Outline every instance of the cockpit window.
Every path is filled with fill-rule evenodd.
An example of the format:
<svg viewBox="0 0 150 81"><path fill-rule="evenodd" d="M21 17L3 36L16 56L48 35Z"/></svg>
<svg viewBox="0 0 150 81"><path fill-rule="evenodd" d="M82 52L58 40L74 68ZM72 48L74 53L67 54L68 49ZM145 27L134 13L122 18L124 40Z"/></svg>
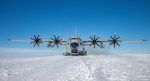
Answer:
<svg viewBox="0 0 150 81"><path fill-rule="evenodd" d="M72 49L78 49L79 45L78 43L74 42L75 43L71 43L70 46Z"/></svg>

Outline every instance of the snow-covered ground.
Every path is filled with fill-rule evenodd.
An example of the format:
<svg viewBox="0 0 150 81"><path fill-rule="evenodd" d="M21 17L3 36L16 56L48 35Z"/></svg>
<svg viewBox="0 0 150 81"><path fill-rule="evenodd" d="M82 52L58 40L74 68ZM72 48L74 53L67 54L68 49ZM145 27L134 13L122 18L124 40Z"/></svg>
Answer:
<svg viewBox="0 0 150 81"><path fill-rule="evenodd" d="M50 56L22 57L0 57L0 81L150 81L150 54L137 54L111 55L106 54L108 55L103 54L105 55L99 55L79 56Z"/></svg>

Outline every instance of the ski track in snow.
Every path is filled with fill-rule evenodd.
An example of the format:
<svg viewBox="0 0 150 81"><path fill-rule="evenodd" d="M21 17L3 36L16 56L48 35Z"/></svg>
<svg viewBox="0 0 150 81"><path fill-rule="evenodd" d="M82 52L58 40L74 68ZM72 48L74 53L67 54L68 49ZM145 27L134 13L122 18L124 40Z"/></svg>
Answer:
<svg viewBox="0 0 150 81"><path fill-rule="evenodd" d="M100 55L79 56L47 56L27 57L0 57L0 81L150 81L150 54L134 54L132 55L126 54L122 55Z"/></svg>

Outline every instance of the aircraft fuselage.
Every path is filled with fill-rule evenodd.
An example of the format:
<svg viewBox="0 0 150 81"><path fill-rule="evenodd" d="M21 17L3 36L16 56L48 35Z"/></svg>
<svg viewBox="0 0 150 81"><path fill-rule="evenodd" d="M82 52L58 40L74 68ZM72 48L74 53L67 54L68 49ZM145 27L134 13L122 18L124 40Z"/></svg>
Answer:
<svg viewBox="0 0 150 81"><path fill-rule="evenodd" d="M71 55L75 56L80 55L86 55L86 52L84 46L84 42L78 37L74 37L76 36L69 38L69 39L66 44L66 51L63 55L67 56Z"/></svg>

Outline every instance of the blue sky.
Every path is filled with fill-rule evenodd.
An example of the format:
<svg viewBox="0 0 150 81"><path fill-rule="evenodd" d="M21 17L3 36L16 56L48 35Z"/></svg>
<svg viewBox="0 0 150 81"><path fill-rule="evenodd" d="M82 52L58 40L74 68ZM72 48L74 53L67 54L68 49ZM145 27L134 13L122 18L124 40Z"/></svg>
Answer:
<svg viewBox="0 0 150 81"><path fill-rule="evenodd" d="M46 44L42 44L39 48L33 48L33 46L28 43L13 43L7 42L8 37L9 38L16 39L28 39L33 36L33 33L41 33L41 36L45 38L45 39L49 39L50 36L51 38L55 32L56 36L57 34L61 34L61 37L67 40L70 36L74 35L74 30L77 25L78 29L78 34L83 40L87 40L89 39L89 35L93 35L93 33L95 33L99 36L101 36L101 40L108 40L109 38L109 34L113 34L115 32L119 35L121 35L121 39L123 40L130 39L128 40L139 39L145 39L150 40L150 5L150 1L148 0L1 0L0 3L0 52L2 56L4 54L7 49L7 54L10 49L10 48L14 49L21 49L46 50L54 51L58 50L57 48L51 49L46 48ZM88 52L88 50L90 50L99 51L97 52L105 51L115 53L150 53L150 42L145 42L147 43L120 43L121 46L116 48L110 47L107 42L106 44L106 48L105 49L101 49L97 48L95 49L92 47L86 47ZM65 47L60 47L61 50L65 51Z"/></svg>

